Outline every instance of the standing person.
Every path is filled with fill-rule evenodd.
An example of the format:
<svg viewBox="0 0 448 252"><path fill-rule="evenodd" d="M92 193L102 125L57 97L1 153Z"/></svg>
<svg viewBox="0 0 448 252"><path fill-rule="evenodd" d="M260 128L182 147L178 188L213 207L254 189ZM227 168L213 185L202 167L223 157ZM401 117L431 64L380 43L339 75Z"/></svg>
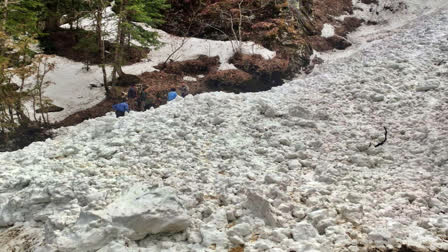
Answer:
<svg viewBox="0 0 448 252"><path fill-rule="evenodd" d="M189 88L185 83L183 84L182 85L180 89L181 95L183 98L189 94Z"/></svg>
<svg viewBox="0 0 448 252"><path fill-rule="evenodd" d="M138 89L137 102L137 110L139 111L143 111L145 99L146 99L146 94L143 86L140 86Z"/></svg>
<svg viewBox="0 0 448 252"><path fill-rule="evenodd" d="M126 111L129 113L129 107L125 100L123 100L123 102L114 105L111 107L115 110L116 118L124 116Z"/></svg>
<svg viewBox="0 0 448 252"><path fill-rule="evenodd" d="M173 100L177 97L176 88L171 88L169 93L168 94L168 99L166 100L170 101Z"/></svg>
<svg viewBox="0 0 448 252"><path fill-rule="evenodd" d="M128 90L128 95L127 95L130 107L130 109L135 110L136 100L137 95L137 91L135 85L136 84L131 84L131 86Z"/></svg>
<svg viewBox="0 0 448 252"><path fill-rule="evenodd" d="M145 89L148 87L142 87L142 88L139 93L137 100L138 108L140 111L144 111L147 109L145 109L147 105L146 104L148 99L148 95Z"/></svg>

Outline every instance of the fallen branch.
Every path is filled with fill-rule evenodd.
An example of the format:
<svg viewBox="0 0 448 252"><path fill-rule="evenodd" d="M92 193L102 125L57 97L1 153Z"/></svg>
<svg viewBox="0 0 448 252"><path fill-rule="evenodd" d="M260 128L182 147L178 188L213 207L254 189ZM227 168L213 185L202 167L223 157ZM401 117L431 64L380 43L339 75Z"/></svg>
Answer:
<svg viewBox="0 0 448 252"><path fill-rule="evenodd" d="M387 132L388 134L387 129L388 128L384 127L385 132L385 136L384 140L374 146L374 147L378 147L384 144L387 140Z"/></svg>

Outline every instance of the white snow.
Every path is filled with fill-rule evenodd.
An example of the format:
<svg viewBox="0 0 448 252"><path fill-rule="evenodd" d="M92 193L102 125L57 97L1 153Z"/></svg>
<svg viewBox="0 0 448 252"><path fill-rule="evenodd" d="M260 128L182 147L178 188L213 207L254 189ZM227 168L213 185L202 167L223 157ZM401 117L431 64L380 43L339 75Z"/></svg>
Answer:
<svg viewBox="0 0 448 252"><path fill-rule="evenodd" d="M197 78L190 76L185 76L184 75L183 80L191 82L197 81Z"/></svg>
<svg viewBox="0 0 448 252"><path fill-rule="evenodd" d="M363 25L355 31L349 34L347 38L352 44L348 49L321 53L317 55L326 61L336 61L341 58L349 56L368 46L369 43L373 43L391 35L397 30L414 20L418 19L423 16L428 15L434 12L447 7L448 3L446 0L403 0L399 1L385 0L378 0L378 5L374 4L364 4L360 1L356 0L352 0L355 12L351 15L343 15L335 19L342 20L346 17L356 17L366 21L377 23L376 25Z"/></svg>
<svg viewBox="0 0 448 252"><path fill-rule="evenodd" d="M44 91L44 95L52 100L53 104L63 108L63 111L49 113L49 117L51 121L56 121L61 120L74 113L83 109L89 108L95 105L104 99L105 95L104 87L90 88L90 84L94 84L99 86L102 82L102 75L101 68L97 66L91 66L89 71L85 71L83 63L75 62L65 58L57 56L53 56L48 62L55 63L55 70L48 73L46 76L45 80L51 83ZM28 109L31 113L32 109L31 104L28 104ZM29 78L28 82L33 82L33 80Z"/></svg>
<svg viewBox="0 0 448 252"><path fill-rule="evenodd" d="M35 240L27 245L38 251L86 251L90 250L111 251L224 251L243 242L246 251L357 251L397 249L404 244L422 251L442 251L448 249L446 237L448 230L448 152L447 84L448 66L446 61L448 32L448 10L442 9L416 20L383 38L334 63L325 63L305 78L295 80L266 92L241 94L209 93L177 99L166 105L144 112L135 112L118 119L111 114L59 130L55 139L35 143L19 151L0 154L0 226L6 229L2 232L13 232L9 226L15 224L22 235L7 244L19 244L27 233ZM116 216L113 209L125 210L127 205L137 204L143 196L127 197L128 189L137 184L152 190L175 188L170 197L160 193L160 209L178 204L173 216L184 211L190 224L186 231L174 234L156 234L134 242L134 233L153 232L133 222L123 229L107 216ZM146 201L132 219L147 218L161 214L157 209L144 209ZM388 129L388 139L382 146L373 147L384 139L383 125ZM110 241L107 245L98 242Z"/></svg>
<svg viewBox="0 0 448 252"><path fill-rule="evenodd" d="M321 36L325 38L327 38L331 37L335 35L335 31L333 26L330 24L326 24L328 23L324 24L321 32Z"/></svg>
<svg viewBox="0 0 448 252"><path fill-rule="evenodd" d="M60 112L49 113L50 121L59 121L76 112L91 107L95 105L104 99L105 95L102 88L91 89L89 84L101 85L102 81L102 74L101 69L97 66L91 66L91 70L87 72L82 70L83 64L60 57L55 56L53 61L56 65L56 69L47 76L46 80L53 83L49 88L45 90L44 95L52 100L54 104L65 109ZM180 61L195 59L201 55L205 55L211 57L218 56L221 64L218 70L235 69L233 65L228 63L238 45L238 41L217 41L204 39L179 37L171 35L163 31L146 27L146 29L157 32L162 45L158 48L154 48L142 62L135 64L123 67L124 73L137 75L147 72L156 71L155 66L166 61L168 56L171 55L171 60ZM241 51L245 54L259 54L266 59L270 59L275 57L276 53L252 42L243 42L241 45ZM104 13L104 25L108 39L114 42L116 29L116 17L109 6ZM94 30L92 18L83 18L79 20L79 27L88 30ZM110 66L107 66L108 78L112 70ZM63 28L69 28L68 24L60 26ZM34 81L30 78L29 82Z"/></svg>

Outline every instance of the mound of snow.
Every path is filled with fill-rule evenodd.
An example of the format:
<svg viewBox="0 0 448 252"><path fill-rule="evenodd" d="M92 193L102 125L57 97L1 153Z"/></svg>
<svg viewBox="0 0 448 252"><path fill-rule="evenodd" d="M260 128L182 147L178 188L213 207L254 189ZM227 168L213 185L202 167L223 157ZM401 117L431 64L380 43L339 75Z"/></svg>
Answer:
<svg viewBox="0 0 448 252"><path fill-rule="evenodd" d="M448 2L444 0L433 0L429 1L425 0L385 0L365 1L353 0L353 14L342 15L335 19L342 21L347 17L355 17L363 20L366 22L376 24L372 25L365 24L359 28L354 32L350 33L347 38L350 42L353 45L346 50L333 52L321 53L317 55L326 61L336 61L341 58L346 57L358 52L369 45L369 43L378 41L393 34L399 29L414 20L419 19L426 15L430 15L435 12L448 7ZM328 34L329 28L328 24L322 32Z"/></svg>
<svg viewBox="0 0 448 252"><path fill-rule="evenodd" d="M144 112L134 112L118 119L112 114L59 130L56 139L35 143L19 151L0 154L1 175L0 180L0 227L23 223L40 230L45 239L41 245L41 251L71 250L75 241L83 240L81 251L95 250L102 246L101 251L225 251L242 243L248 251L356 251L368 249L387 250L405 245L418 250L447 250L448 166L447 89L448 65L446 61L448 30L448 12L444 10L422 18L388 37L370 45L350 57L333 64L325 64L304 79L298 79L267 92L239 94L212 93L180 98L164 106ZM139 195L146 198L145 193L124 193L137 184L144 184L148 188L171 188L168 193L150 193L149 198L156 198L157 209L174 209L174 215L166 214L161 227L179 218L182 232L151 235L153 226L140 230L139 220L149 221L154 216L149 202L138 204ZM389 132L386 142L378 147L374 146L384 140L384 126ZM419 87L426 84L434 88L423 90Z"/></svg>

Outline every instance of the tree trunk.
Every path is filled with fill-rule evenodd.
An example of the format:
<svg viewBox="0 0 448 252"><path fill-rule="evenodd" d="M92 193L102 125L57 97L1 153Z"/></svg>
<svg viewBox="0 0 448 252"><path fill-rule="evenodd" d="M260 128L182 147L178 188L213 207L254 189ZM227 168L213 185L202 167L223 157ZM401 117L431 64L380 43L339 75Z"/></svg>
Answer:
<svg viewBox="0 0 448 252"><path fill-rule="evenodd" d="M114 83L116 82L117 72L119 67L119 63L120 45L120 39L122 31L122 25L123 5L123 1L121 1L118 16L119 14L119 18L117 24L117 35L115 44L114 59L112 75L112 83Z"/></svg>
<svg viewBox="0 0 448 252"><path fill-rule="evenodd" d="M60 23L60 19L61 17L59 13L59 2L58 0L54 2L50 1L48 1L46 5L47 9L47 15L45 19L45 31L55 31L59 29Z"/></svg>
<svg viewBox="0 0 448 252"><path fill-rule="evenodd" d="M6 23L8 15L8 0L4 0L4 8L3 19L1 23L0 31L3 32L7 31L6 30ZM5 45L4 47L5 41L4 40L0 40L0 57L3 57L5 54L6 50Z"/></svg>
<svg viewBox="0 0 448 252"><path fill-rule="evenodd" d="M119 16L117 31L117 35L115 48L114 61L114 67L112 73L112 82L115 83L116 81L116 77L117 73L119 77L124 75L124 73L122 70L122 65L123 49L125 42L125 33L123 27L123 20L126 18L123 12L124 12L124 7L128 1L124 0L123 0L120 5L120 9L118 14Z"/></svg>
<svg viewBox="0 0 448 252"><path fill-rule="evenodd" d="M100 1L100 7L99 5L96 11L96 30L97 34L99 51L101 60L101 65L103 76L103 82L105 89L106 95L110 93L107 81L107 74L105 66L106 63L105 58L105 46L103 38L102 25L102 21L103 3L104 2Z"/></svg>
<svg viewBox="0 0 448 252"><path fill-rule="evenodd" d="M2 24L2 28L1 26L2 31L7 30L5 29L6 23L8 13L7 9L8 11L8 0L4 0L4 10Z"/></svg>
<svg viewBox="0 0 448 252"><path fill-rule="evenodd" d="M50 31L54 31L58 30L60 25L59 23L60 17L57 15L52 13L49 17L46 18L45 23L45 31L49 32Z"/></svg>

